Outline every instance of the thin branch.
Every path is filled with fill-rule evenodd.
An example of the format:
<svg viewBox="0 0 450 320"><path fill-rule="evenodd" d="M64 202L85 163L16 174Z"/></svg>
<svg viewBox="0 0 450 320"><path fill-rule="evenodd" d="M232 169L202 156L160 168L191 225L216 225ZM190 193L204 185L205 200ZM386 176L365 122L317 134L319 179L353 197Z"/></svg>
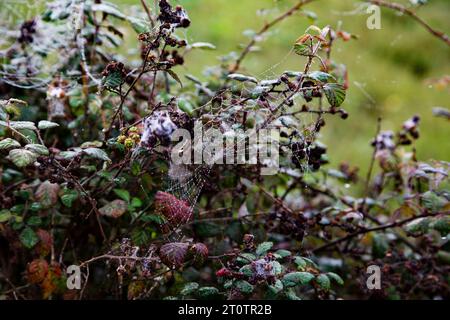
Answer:
<svg viewBox="0 0 450 320"><path fill-rule="evenodd" d="M421 18L417 16L415 12L407 8L400 4L396 3L392 3L387 1L381 0L367 0L372 4L392 9L400 12L409 16L415 20L430 32L430 33L446 43L446 44L450 46L450 39L448 35L443 32L437 30L433 28Z"/></svg>

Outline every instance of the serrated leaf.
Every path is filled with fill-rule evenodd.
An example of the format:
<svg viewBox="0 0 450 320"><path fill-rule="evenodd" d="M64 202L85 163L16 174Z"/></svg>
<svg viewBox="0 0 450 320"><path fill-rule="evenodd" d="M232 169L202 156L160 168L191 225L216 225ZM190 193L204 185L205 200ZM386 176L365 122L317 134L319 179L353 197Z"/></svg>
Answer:
<svg viewBox="0 0 450 320"><path fill-rule="evenodd" d="M199 287L199 284L195 282L192 282L185 284L182 290L181 290L180 294L186 296L186 295L190 295L196 291Z"/></svg>
<svg viewBox="0 0 450 320"><path fill-rule="evenodd" d="M273 285L269 285L268 288L273 294L277 294L283 290L283 284L281 280L277 279Z"/></svg>
<svg viewBox="0 0 450 320"><path fill-rule="evenodd" d="M258 246L256 250L256 254L259 256L264 255L273 247L273 242L264 242L259 245Z"/></svg>
<svg viewBox="0 0 450 320"><path fill-rule="evenodd" d="M219 290L217 288L213 287L203 287L199 289L197 293L200 298L212 298L218 295L219 294Z"/></svg>
<svg viewBox="0 0 450 320"><path fill-rule="evenodd" d="M277 275L281 273L282 273L283 268L282 268L281 264L277 261L273 261L269 263L272 267L272 270L273 274Z"/></svg>
<svg viewBox="0 0 450 320"><path fill-rule="evenodd" d="M237 290L246 295L252 293L254 289L253 285L252 285L248 282L244 280L239 280L235 282L235 286Z"/></svg>
<svg viewBox="0 0 450 320"><path fill-rule="evenodd" d="M162 261L166 265L171 268L176 268L180 267L184 264L188 250L189 246L187 243L177 242L173 242L165 244L160 248L159 255Z"/></svg>
<svg viewBox="0 0 450 320"><path fill-rule="evenodd" d="M21 242L25 247L29 249L35 246L39 240L38 236L36 234L31 228L27 227L23 229L19 236L19 238Z"/></svg>
<svg viewBox="0 0 450 320"><path fill-rule="evenodd" d="M344 101L346 96L346 92L343 86L339 84L335 83L328 83L322 87L329 103L332 107L339 107Z"/></svg>
<svg viewBox="0 0 450 320"><path fill-rule="evenodd" d="M61 196L61 202L62 202L64 206L71 208L73 203L77 198L78 200L78 192L75 190L70 189L66 189L62 195Z"/></svg>
<svg viewBox="0 0 450 320"><path fill-rule="evenodd" d="M285 287L293 287L297 285L303 285L308 284L313 278L314 280L314 275L308 272L294 272L284 275L284 276L282 280Z"/></svg>
<svg viewBox="0 0 450 320"><path fill-rule="evenodd" d="M15 140L10 138L7 138L0 141L0 150L7 150L13 148L20 148L21 146L19 142Z"/></svg>
<svg viewBox="0 0 450 320"><path fill-rule="evenodd" d="M16 166L20 168L25 167L35 162L37 158L38 155L35 153L25 149L12 149L14 150L10 150L8 157Z"/></svg>
<svg viewBox="0 0 450 320"><path fill-rule="evenodd" d="M52 128L60 126L59 125L59 124L54 122L43 120L41 121L39 121L38 126L39 129L43 130Z"/></svg>
<svg viewBox="0 0 450 320"><path fill-rule="evenodd" d="M333 75L320 71L313 71L307 75L307 77L320 82L325 83L329 81L331 79L335 79Z"/></svg>
<svg viewBox="0 0 450 320"><path fill-rule="evenodd" d="M97 148L86 148L88 149L83 149L83 152L89 156L90 157L105 161L111 162L111 159L110 159L105 151L101 149Z"/></svg>
<svg viewBox="0 0 450 320"><path fill-rule="evenodd" d="M116 195L123 200L127 202L130 202L130 194L127 190L121 189L115 189L113 190Z"/></svg>
<svg viewBox="0 0 450 320"><path fill-rule="evenodd" d="M10 121L8 126L8 123L4 121L0 121L0 126L8 127L10 127L16 130L21 130L25 129L32 130L37 130L37 129L34 123L29 121Z"/></svg>
<svg viewBox="0 0 450 320"><path fill-rule="evenodd" d="M342 285L344 284L344 282L342 278L337 274L332 272L328 272L326 275L331 279L333 279L337 284Z"/></svg>
<svg viewBox="0 0 450 320"><path fill-rule="evenodd" d="M320 274L320 275L316 277L316 283L323 289L327 291L330 289L331 284L330 280L326 274Z"/></svg>
<svg viewBox="0 0 450 320"><path fill-rule="evenodd" d="M27 144L26 146L25 144L25 149L26 149L35 153L39 155L46 156L50 155L49 154L49 150L44 145L36 144Z"/></svg>
<svg viewBox="0 0 450 320"><path fill-rule="evenodd" d="M239 272L243 273L245 276L250 277L253 275L253 270L251 264L246 264L248 265L245 265L239 269Z"/></svg>
<svg viewBox="0 0 450 320"><path fill-rule="evenodd" d="M121 85L123 81L121 72L116 70L111 72L106 76L103 79L103 85L110 88L115 88Z"/></svg>
<svg viewBox="0 0 450 320"><path fill-rule="evenodd" d="M282 259L283 258L287 257L291 255L291 252L287 250L281 249L279 251L278 249L275 253L279 255Z"/></svg>
<svg viewBox="0 0 450 320"><path fill-rule="evenodd" d="M250 253L242 253L236 258L236 262L239 264L244 265L242 264L247 264L252 261L256 260L256 256Z"/></svg>

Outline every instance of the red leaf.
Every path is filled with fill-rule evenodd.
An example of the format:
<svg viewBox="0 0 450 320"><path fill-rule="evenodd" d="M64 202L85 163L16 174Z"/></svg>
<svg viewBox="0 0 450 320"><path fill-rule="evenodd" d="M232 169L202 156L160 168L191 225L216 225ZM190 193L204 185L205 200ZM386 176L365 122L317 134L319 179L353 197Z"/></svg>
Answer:
<svg viewBox="0 0 450 320"><path fill-rule="evenodd" d="M35 284L40 283L44 280L48 272L49 268L47 261L43 259L35 259L28 265L27 272L27 276L29 283Z"/></svg>
<svg viewBox="0 0 450 320"><path fill-rule="evenodd" d="M175 267L177 268L182 266L185 261L189 246L187 243L174 242L172 243L168 243L161 246L159 254L161 261L169 267Z"/></svg>
<svg viewBox="0 0 450 320"><path fill-rule="evenodd" d="M168 193L164 192L158 191L155 197L155 206L156 212L160 213L165 216L168 221L170 225L177 226L181 225L188 222L192 219L192 209L186 201L181 200L174 196Z"/></svg>
<svg viewBox="0 0 450 320"><path fill-rule="evenodd" d="M190 249L190 253L193 255L193 259L196 264L203 264L206 259L207 259L208 255L208 250L207 246L202 243L197 243L193 245L192 245Z"/></svg>

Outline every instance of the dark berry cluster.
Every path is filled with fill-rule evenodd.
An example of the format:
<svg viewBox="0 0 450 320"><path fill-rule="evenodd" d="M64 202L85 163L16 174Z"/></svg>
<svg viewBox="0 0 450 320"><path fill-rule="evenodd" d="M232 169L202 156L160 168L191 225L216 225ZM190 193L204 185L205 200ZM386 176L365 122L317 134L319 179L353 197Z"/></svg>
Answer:
<svg viewBox="0 0 450 320"><path fill-rule="evenodd" d="M158 18L163 24L167 28L173 27L178 28L185 28L189 27L191 22L185 10L180 6L176 6L175 11L167 0L159 0L160 13Z"/></svg>
<svg viewBox="0 0 450 320"><path fill-rule="evenodd" d="M398 135L399 141L400 144L404 145L408 145L412 143L412 140L415 140L419 138L419 134L418 127L420 121L420 117L416 115L404 122L402 129L399 133Z"/></svg>
<svg viewBox="0 0 450 320"><path fill-rule="evenodd" d="M34 42L33 41L33 36L36 32L36 22L33 18L33 20L26 21L21 25L20 30L20 35L18 39L19 44L20 43L25 43L25 44Z"/></svg>
<svg viewBox="0 0 450 320"><path fill-rule="evenodd" d="M309 166L312 171L316 171L320 169L321 165L328 163L325 157L326 151L326 146L317 142L313 144L309 144L304 142L295 142L291 144L292 157L292 161L295 166L299 168L303 168L305 164Z"/></svg>

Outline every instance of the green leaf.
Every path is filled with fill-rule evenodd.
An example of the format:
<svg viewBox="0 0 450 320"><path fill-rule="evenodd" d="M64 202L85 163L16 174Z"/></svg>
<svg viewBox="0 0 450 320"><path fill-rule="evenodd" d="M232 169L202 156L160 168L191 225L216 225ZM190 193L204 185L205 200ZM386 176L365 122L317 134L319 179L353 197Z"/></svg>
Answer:
<svg viewBox="0 0 450 320"><path fill-rule="evenodd" d="M238 290L243 294L247 295L252 293L254 289L253 285L252 285L248 282L244 280L239 280L235 282L235 286L237 290Z"/></svg>
<svg viewBox="0 0 450 320"><path fill-rule="evenodd" d="M26 129L33 130L37 130L37 129L34 123L29 121L10 121L8 126L8 123L4 121L0 121L0 126L8 127L10 127L16 130L21 130Z"/></svg>
<svg viewBox="0 0 450 320"><path fill-rule="evenodd" d="M320 274L320 275L316 277L316 281L319 286L323 289L327 291L330 289L331 284L330 280L326 274Z"/></svg>
<svg viewBox="0 0 450 320"><path fill-rule="evenodd" d="M35 246L39 240L38 236L36 234L31 228L27 227L20 233L19 238L22 244L27 248L31 248Z"/></svg>
<svg viewBox="0 0 450 320"><path fill-rule="evenodd" d="M273 242L264 242L259 245L258 246L256 250L256 254L259 256L264 255L273 247Z"/></svg>
<svg viewBox="0 0 450 320"><path fill-rule="evenodd" d="M442 236L445 236L450 233L450 216L443 216L441 217L437 217L431 222L430 227L434 229L435 230L439 231Z"/></svg>
<svg viewBox="0 0 450 320"><path fill-rule="evenodd" d="M250 253L242 253L236 258L236 262L239 264L243 265L247 264L252 261L256 260L256 256Z"/></svg>
<svg viewBox="0 0 450 320"><path fill-rule="evenodd" d="M294 272L284 275L284 276L282 280L285 287L293 287L297 285L303 285L308 284L313 278L314 280L314 275L308 272Z"/></svg>
<svg viewBox="0 0 450 320"><path fill-rule="evenodd" d="M148 23L145 20L132 17L127 17L128 22L129 22L136 33L139 34L147 32L151 31L150 30Z"/></svg>
<svg viewBox="0 0 450 320"><path fill-rule="evenodd" d="M108 156L106 152L101 149L95 148L87 148L82 151L90 157L106 161L111 162L111 160Z"/></svg>
<svg viewBox="0 0 450 320"><path fill-rule="evenodd" d="M199 284L195 282L190 282L186 284L185 284L183 288L180 293L180 294L184 296L189 295L193 293L199 288Z"/></svg>
<svg viewBox="0 0 450 320"><path fill-rule="evenodd" d="M273 285L269 285L268 288L269 291L274 294L277 294L283 290L283 284L281 280L277 279Z"/></svg>
<svg viewBox="0 0 450 320"><path fill-rule="evenodd" d="M16 166L20 168L25 167L33 163L37 160L37 154L28 150L24 149L12 149L14 150L10 150L8 157Z"/></svg>
<svg viewBox="0 0 450 320"><path fill-rule="evenodd" d="M130 194L127 190L121 189L113 189L114 193L120 198L126 201L126 202L130 202Z"/></svg>
<svg viewBox="0 0 450 320"><path fill-rule="evenodd" d="M198 49L209 50L214 50L217 48L213 44L205 42L197 42L192 44L191 43L190 47Z"/></svg>
<svg viewBox="0 0 450 320"><path fill-rule="evenodd" d="M142 202L139 198L135 197L133 197L131 201L131 206L135 208L138 208L142 206Z"/></svg>
<svg viewBox="0 0 450 320"><path fill-rule="evenodd" d="M239 272L243 273L245 276L250 277L253 275L253 270L251 264L246 264L248 265L245 265L239 269Z"/></svg>
<svg viewBox="0 0 450 320"><path fill-rule="evenodd" d="M243 74L233 73L234 74L230 74L226 77L232 80L238 81L240 82L244 82L248 81L249 82L258 83L257 79L253 77L244 75Z"/></svg>
<svg viewBox="0 0 450 320"><path fill-rule="evenodd" d="M165 71L177 82L179 83L182 88L183 86L183 85L180 78L179 77L175 72L169 69L165 70L163 71Z"/></svg>
<svg viewBox="0 0 450 320"><path fill-rule="evenodd" d="M326 96L329 103L332 107L338 107L342 104L345 99L346 95L346 92L343 86L339 84L335 83L327 83L323 88Z"/></svg>
<svg viewBox="0 0 450 320"><path fill-rule="evenodd" d="M342 285L344 284L344 282L342 278L337 274L332 272L328 272L327 275L329 278L334 280L337 284Z"/></svg>
<svg viewBox="0 0 450 320"><path fill-rule="evenodd" d="M372 253L375 258L381 258L385 257L386 253L389 248L389 244L386 237L384 235L380 234L374 234L372 240Z"/></svg>
<svg viewBox="0 0 450 320"><path fill-rule="evenodd" d="M305 261L302 257L296 256L294 258L294 262L297 266L298 269L302 270L306 268L307 264L306 259Z"/></svg>
<svg viewBox="0 0 450 320"><path fill-rule="evenodd" d="M38 226L42 224L42 219L38 216L33 216L29 218L26 222L27 225L32 226Z"/></svg>
<svg viewBox="0 0 450 320"><path fill-rule="evenodd" d="M188 100L184 99L178 99L178 108L189 115L192 115L194 109L192 105Z"/></svg>
<svg viewBox="0 0 450 320"><path fill-rule="evenodd" d="M19 142L15 140L10 138L7 138L0 141L0 150L7 150L13 148L20 148L21 146Z"/></svg>
<svg viewBox="0 0 450 320"><path fill-rule="evenodd" d="M405 225L405 229L408 233L419 234L425 233L429 230L429 226L431 222L432 222L430 218L419 218L412 221Z"/></svg>
<svg viewBox="0 0 450 320"><path fill-rule="evenodd" d="M39 121L38 126L39 129L43 130L52 128L60 126L59 125L59 124L54 122L43 120L41 121Z"/></svg>
<svg viewBox="0 0 450 320"><path fill-rule="evenodd" d="M66 160L69 160L75 158L77 156L82 152L80 151L62 151L57 155L60 157Z"/></svg>
<svg viewBox="0 0 450 320"><path fill-rule="evenodd" d="M91 10L94 11L104 12L105 13L120 19L126 19L126 15L119 11L117 8L110 4L106 4L100 3L102 4L94 4L91 6Z"/></svg>
<svg viewBox="0 0 450 320"><path fill-rule="evenodd" d="M304 56L308 56L312 54L311 48L310 48L309 44L305 43L297 43L295 44L294 45L294 52L299 55Z"/></svg>
<svg viewBox="0 0 450 320"><path fill-rule="evenodd" d="M39 155L46 156L50 155L49 154L49 150L44 146L40 144L27 144L26 146L25 144L25 149L26 149L35 153Z"/></svg>
<svg viewBox="0 0 450 320"><path fill-rule="evenodd" d="M199 289L197 293L200 298L212 298L216 297L219 293L219 291L217 288L213 287L203 287Z"/></svg>
<svg viewBox="0 0 450 320"><path fill-rule="evenodd" d="M0 213L0 223L6 222L10 220L9 219L13 216L10 211L6 210L1 210Z"/></svg>
<svg viewBox="0 0 450 320"><path fill-rule="evenodd" d="M287 250L282 249L278 250L274 253L277 254L282 258L283 258L287 257L291 255L291 252Z"/></svg>
<svg viewBox="0 0 450 320"><path fill-rule="evenodd" d="M103 81L103 85L110 88L115 88L121 85L123 81L121 72L116 70L109 73L102 81Z"/></svg>
<svg viewBox="0 0 450 320"><path fill-rule="evenodd" d="M70 189L65 189L63 194L61 197L61 202L62 202L64 206L71 208L74 201L78 199L78 193L76 190Z"/></svg>
<svg viewBox="0 0 450 320"><path fill-rule="evenodd" d="M269 263L272 266L272 270L275 275L277 275L283 272L281 271L283 270L281 264L277 261L273 261Z"/></svg>
<svg viewBox="0 0 450 320"><path fill-rule="evenodd" d="M320 82L325 83L329 81L331 79L335 79L333 75L320 71L315 71L308 74L307 77Z"/></svg>
<svg viewBox="0 0 450 320"><path fill-rule="evenodd" d="M297 296L295 290L291 289L293 288L288 288L290 289L286 290L285 294L287 299L290 300L301 300L301 298Z"/></svg>
<svg viewBox="0 0 450 320"><path fill-rule="evenodd" d="M448 203L448 201L442 197L438 195L433 191L428 191L423 194L422 194L421 198L422 202L425 207L426 208L431 211L434 212L440 211L443 207L444 205Z"/></svg>

